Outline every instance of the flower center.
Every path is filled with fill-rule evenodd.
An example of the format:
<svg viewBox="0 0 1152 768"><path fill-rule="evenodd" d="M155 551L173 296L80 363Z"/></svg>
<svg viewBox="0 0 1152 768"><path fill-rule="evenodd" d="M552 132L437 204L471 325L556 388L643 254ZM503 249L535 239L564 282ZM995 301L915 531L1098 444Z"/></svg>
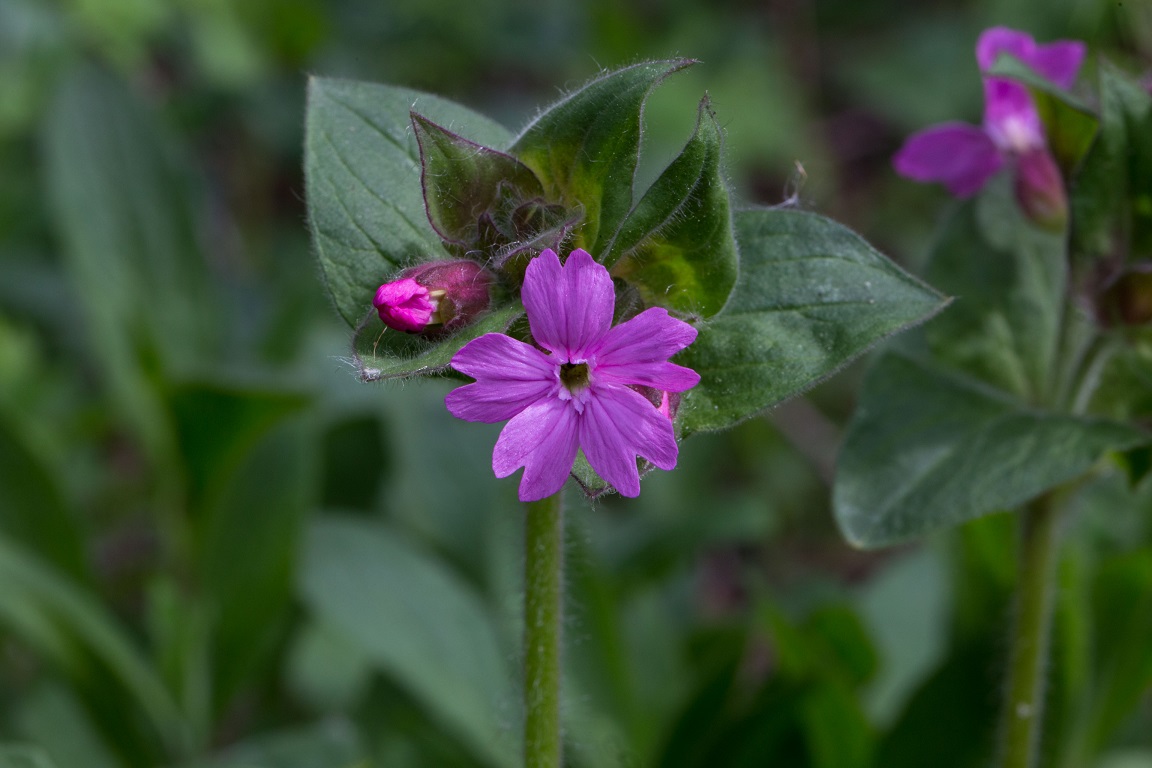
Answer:
<svg viewBox="0 0 1152 768"><path fill-rule="evenodd" d="M565 388L574 395L579 393L588 387L590 383L590 375L588 363L583 362L575 363L569 362L560 364L560 379Z"/></svg>

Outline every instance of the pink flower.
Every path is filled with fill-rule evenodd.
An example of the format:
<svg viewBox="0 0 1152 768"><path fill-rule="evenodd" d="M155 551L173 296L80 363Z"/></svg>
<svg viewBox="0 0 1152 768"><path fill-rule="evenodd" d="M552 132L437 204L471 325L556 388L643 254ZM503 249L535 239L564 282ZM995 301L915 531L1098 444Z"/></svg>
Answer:
<svg viewBox="0 0 1152 768"><path fill-rule="evenodd" d="M1034 156L1048 153L1044 129L1030 94L1024 85L1004 78L984 76L985 110L983 126L954 122L931 127L910 137L894 158L894 166L900 174L919 181L944 183L951 193L959 197L968 197L979 191L993 174L1010 161L1015 162L1024 157L1037 166L1043 163ZM1041 76L1064 89L1071 88L1085 53L1085 46L1079 41L1059 41L1041 46L1028 34L1001 27L984 30L977 43L976 56L981 72L989 71L1001 54L1008 54L1020 60ZM1059 196L1063 198L1062 184L1057 176Z"/></svg>
<svg viewBox="0 0 1152 768"><path fill-rule="evenodd" d="M593 469L624 496L635 497L639 492L638 455L665 471L675 468L678 450L671 419L634 388L645 387L680 393L698 384L700 375L668 360L695 340L697 330L659 308L651 308L612 328L615 294L608 270L580 248L571 253L563 267L553 250L546 250L528 264L521 295L534 341L546 351L501 334L487 334L468 343L453 357L453 367L477 380L447 394L446 405L453 416L470 421L490 422L507 421L493 452L493 472L501 479L524 467L518 495L523 502L541 499L559 491L570 473L578 449L582 449Z"/></svg>
<svg viewBox="0 0 1152 768"><path fill-rule="evenodd" d="M381 285L377 290L373 303L382 322L390 328L407 333L431 332L450 329L467 324L488 308L491 276L475 262L461 260L456 261L430 262L405 270L397 280Z"/></svg>

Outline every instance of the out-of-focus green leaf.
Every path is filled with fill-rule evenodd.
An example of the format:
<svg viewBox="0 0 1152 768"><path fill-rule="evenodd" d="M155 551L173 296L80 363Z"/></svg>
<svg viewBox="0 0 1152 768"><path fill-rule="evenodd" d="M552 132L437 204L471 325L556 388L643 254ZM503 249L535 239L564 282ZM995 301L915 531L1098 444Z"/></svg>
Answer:
<svg viewBox="0 0 1152 768"><path fill-rule="evenodd" d="M833 494L836 518L845 537L856 547L887 546L996 511L1013 509L1044 491L1086 473L1106 451L1119 451L1149 442L1150 435L1132 426L1104 420L1038 411L975 380L943 372L894 353L878 362L865 381L857 412L841 450Z"/></svg>
<svg viewBox="0 0 1152 768"><path fill-rule="evenodd" d="M368 764L358 735L352 724L343 720L331 720L294 729L256 736L229 747L217 758L191 764L191 768L335 768L367 768Z"/></svg>
<svg viewBox="0 0 1152 768"><path fill-rule="evenodd" d="M475 143L451 132L414 111L411 117L413 129L419 145L422 170L421 178L428 218L439 236L449 245L461 250L460 257L481 240L484 216L490 221L498 215L497 206L505 199L509 198L518 203L544 197L543 187L530 169L514 157Z"/></svg>
<svg viewBox="0 0 1152 768"><path fill-rule="evenodd" d="M39 755L39 762L24 763L14 762L15 766L52 766L56 768L125 768L125 762L115 755L111 745L100 733L74 691L67 686L54 682L44 682L22 696L13 715L14 727L21 737L41 746L28 757ZM0 766L7 765L0 759Z"/></svg>
<svg viewBox="0 0 1152 768"><path fill-rule="evenodd" d="M1101 114L1100 132L1072 186L1071 194L1072 226L1072 247L1075 255L1085 260L1110 257L1123 260L1152 259L1152 151L1152 96L1137 81L1102 59L1097 72Z"/></svg>
<svg viewBox="0 0 1152 768"><path fill-rule="evenodd" d="M290 653L287 674L289 687L298 699L302 700L312 711L323 714L350 711L366 692L373 672L372 664L363 650L339 632L312 621L297 631Z"/></svg>
<svg viewBox="0 0 1152 768"><path fill-rule="evenodd" d="M0 529L7 536L40 555L73 579L85 583L90 577L79 520L65 498L56 477L4 417L0 415Z"/></svg>
<svg viewBox="0 0 1152 768"><path fill-rule="evenodd" d="M511 151L537 174L550 197L569 207L583 206L584 220L575 234L575 244L599 256L632 207L632 186L639 155L642 107L649 91L667 76L694 63L689 59L640 63L596 78L540 113L514 141Z"/></svg>
<svg viewBox="0 0 1152 768"><path fill-rule="evenodd" d="M519 719L510 715L516 698L491 618L478 598L438 562L391 528L377 523L325 517L314 524L307 537L299 585L303 599L313 615L354 642L378 668L400 683L436 717L493 766L514 765L517 749L512 736L501 724Z"/></svg>
<svg viewBox="0 0 1152 768"><path fill-rule="evenodd" d="M729 193L721 164L722 135L706 96L700 104L696 130L679 156L668 166L625 220L611 242L603 260L613 273L638 287L646 303L705 317L715 315L724 305L737 279L737 252L729 200Z"/></svg>
<svg viewBox="0 0 1152 768"><path fill-rule="evenodd" d="M80 68L64 79L55 96L43 128L47 192L60 236L70 278L81 304L69 309L81 318L76 325L87 329L92 358L105 376L114 401L152 450L163 450L169 437L154 383L157 375L201 359L214 347L218 314L205 308L211 306L205 267L198 245L198 223L185 172L154 119L120 81L92 68Z"/></svg>
<svg viewBox="0 0 1152 768"><path fill-rule="evenodd" d="M176 427L181 454L187 467L189 492L194 512L226 482L245 454L264 433L282 419L306 406L310 399L304 393L209 381L185 381L172 386L167 398Z"/></svg>
<svg viewBox="0 0 1152 768"><path fill-rule="evenodd" d="M68 673L79 676L86 673L87 653L99 659L131 695L162 738L175 747L182 746L185 734L182 717L161 682L128 637L95 597L73 584L49 566L11 542L0 540L0 594L6 596L0 602L0 620L32 650L59 665Z"/></svg>
<svg viewBox="0 0 1152 768"><path fill-rule="evenodd" d="M57 768L55 764L40 747L7 744L0 746L0 768Z"/></svg>
<svg viewBox="0 0 1152 768"><path fill-rule="evenodd" d="M356 326L369 308L376 288L406 263L445 257L444 248L427 219L422 191L419 147L412 131L410 113L416 111L429 120L459 132L472 142L499 149L507 146L511 135L497 123L449 100L407 89L370 83L312 77L309 83L305 149L306 192L313 238L325 280L337 310L350 326Z"/></svg>
<svg viewBox="0 0 1152 768"><path fill-rule="evenodd" d="M726 428L800 392L832 374L884 338L934 314L947 303L945 298L898 267L851 231L821 216L791 210L754 210L738 213L734 219L741 252L740 278L724 310L699 326L699 338L675 359L701 374L701 383L684 396L679 417L684 433Z"/></svg>
<svg viewBox="0 0 1152 768"><path fill-rule="evenodd" d="M523 312L522 306L518 303L488 313L474 323L440 339L425 339L387 329L373 317L359 327L355 335L352 363L362 381L377 381L443 373L449 370L451 361L456 352L470 341L486 333L503 333Z"/></svg>
<svg viewBox="0 0 1152 768"><path fill-rule="evenodd" d="M1020 82L1028 87L1045 128L1049 145L1054 155L1066 173L1070 173L1077 168L1096 136L1099 120L1090 108L1074 96L1038 74L1018 59L1008 55L1002 55L988 73Z"/></svg>
<svg viewBox="0 0 1152 768"><path fill-rule="evenodd" d="M1050 394L1067 273L1064 235L1035 227L1022 216L1006 178L997 178L976 201L961 203L946 221L933 249L926 277L931 284L957 298L948 311L924 329L937 358L1032 402L1043 402Z"/></svg>

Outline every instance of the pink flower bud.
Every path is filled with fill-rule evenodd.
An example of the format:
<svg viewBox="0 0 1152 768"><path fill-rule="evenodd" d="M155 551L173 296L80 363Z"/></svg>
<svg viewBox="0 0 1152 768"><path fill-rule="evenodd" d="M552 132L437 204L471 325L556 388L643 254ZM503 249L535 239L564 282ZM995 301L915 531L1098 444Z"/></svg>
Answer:
<svg viewBox="0 0 1152 768"><path fill-rule="evenodd" d="M466 325L489 308L491 277L481 266L471 261L462 260L446 262L430 262L405 270L397 280L382 285L378 288L373 303L383 323L390 328L408 333L434 333Z"/></svg>
<svg viewBox="0 0 1152 768"><path fill-rule="evenodd" d="M1027 151L1018 157L1015 178L1015 190L1017 199L1023 211L1035 223L1041 226L1058 230L1063 228L1067 222L1068 208L1067 198L1061 173L1050 153L1043 147Z"/></svg>

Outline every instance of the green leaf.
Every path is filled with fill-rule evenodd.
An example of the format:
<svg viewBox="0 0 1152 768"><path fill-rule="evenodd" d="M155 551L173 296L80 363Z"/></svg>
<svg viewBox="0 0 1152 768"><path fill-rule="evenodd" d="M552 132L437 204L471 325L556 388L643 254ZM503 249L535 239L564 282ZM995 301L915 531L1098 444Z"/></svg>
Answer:
<svg viewBox="0 0 1152 768"><path fill-rule="evenodd" d="M376 288L407 263L445 257L444 248L428 221L422 192L419 147L412 131L410 113L414 109L429 120L457 129L477 144L496 148L508 146L510 134L497 123L449 100L403 88L369 83L313 77L309 82L305 146L306 188L310 225L324 278L337 310L349 325L355 327L368 310Z"/></svg>
<svg viewBox="0 0 1152 768"><path fill-rule="evenodd" d="M104 609L95 596L76 586L48 565L13 543L0 539L0 602L0 621L24 641L26 647L75 675L84 675L85 653L90 653L100 660L131 695L160 735L172 746L181 745L185 735L183 720L165 688L126 633Z"/></svg>
<svg viewBox="0 0 1152 768"><path fill-rule="evenodd" d="M702 382L683 397L679 417L684 433L722 429L743 420L806 389L835 372L882 339L928 317L940 310L948 301L886 258L849 229L821 216L793 210L751 210L738 213L734 219L741 253L740 275L730 300L718 315L698 325L699 337L675 361L700 373Z"/></svg>
<svg viewBox="0 0 1152 768"><path fill-rule="evenodd" d="M1052 394L1060 321L1064 305L1067 268L1064 235L1036 227L1026 220L1013 200L1010 182L1002 177L993 181L979 198L959 204L945 222L931 254L926 277L931 284L957 298L948 311L924 329L934 354L942 361L1032 402L1042 402Z"/></svg>
<svg viewBox="0 0 1152 768"><path fill-rule="evenodd" d="M1071 189L1072 231L1072 248L1077 257L1087 260L1109 257L1129 261L1139 258L1152 259L1152 165L1152 96L1134 79L1102 59L1098 70L1101 117L1099 136L1085 160L1081 172L1075 178Z"/></svg>
<svg viewBox="0 0 1152 768"><path fill-rule="evenodd" d="M0 746L0 768L56 768L54 764L40 747L7 744Z"/></svg>
<svg viewBox="0 0 1152 768"><path fill-rule="evenodd" d="M575 232L575 245L599 256L632 207L632 186L639 155L642 107L650 90L667 76L696 62L685 59L641 63L600 76L545 110L533 120L514 142L511 151L537 174L544 184L549 197L571 208L583 206L584 224Z"/></svg>
<svg viewBox="0 0 1152 768"><path fill-rule="evenodd" d="M360 768L368 765L357 732L351 723L341 720L332 720L253 737L229 747L213 759L192 763L190 768L319 768Z"/></svg>
<svg viewBox="0 0 1152 768"><path fill-rule="evenodd" d="M1002 55L988 73L1016 81L1028 87L1046 131L1049 146L1067 176L1076 169L1092 144L1100 122L1090 107L1054 83L1042 77L1022 62L1009 55Z"/></svg>
<svg viewBox="0 0 1152 768"><path fill-rule="evenodd" d="M975 380L943 372L903 356L890 354L878 362L865 381L856 415L849 428L839 459L833 494L836 518L845 537L856 547L877 547L898 543L996 511L1013 509L1048 489L1084 474L1108 451L1123 450L1149 442L1149 434L1121 423L1036 410Z"/></svg>
<svg viewBox="0 0 1152 768"><path fill-rule="evenodd" d="M0 529L7 536L39 554L71 577L83 582L90 579L80 521L68 503L52 472L6 419L0 415Z"/></svg>
<svg viewBox="0 0 1152 768"><path fill-rule="evenodd" d="M372 663L395 679L447 727L463 739L492 766L514 765L515 746L501 726L516 698L492 620L479 598L439 562L384 524L326 517L314 524L307 538L299 585L304 602L320 621L340 632L363 651Z"/></svg>
<svg viewBox="0 0 1152 768"><path fill-rule="evenodd" d="M664 171L625 220L609 246L604 262L617 275L638 288L645 303L707 318L721 311L737 278L737 253L727 186L721 167L722 135L706 96L700 104L696 130L679 156Z"/></svg>
<svg viewBox="0 0 1152 768"><path fill-rule="evenodd" d="M193 204L186 165L181 164L156 120L121 82L94 68L82 67L63 80L44 122L46 188L63 248L67 270L81 304L81 326L87 330L93 358L100 367L116 405L153 451L167 450L169 437L154 383L155 373L194 364L214 350L218 327L213 313L204 310L212 305L205 262L198 246L199 212Z"/></svg>
<svg viewBox="0 0 1152 768"><path fill-rule="evenodd" d="M482 222L486 217L489 222L499 215L498 205L509 198L514 204L544 197L544 191L540 182L529 168L512 156L485 147L458 136L414 111L410 117L420 150L424 198L429 220L439 236L450 246L455 246L460 257L479 244L482 234Z"/></svg>
<svg viewBox="0 0 1152 768"><path fill-rule="evenodd" d="M358 327L354 342L352 363L362 381L375 381L443 373L449 370L451 361L456 352L471 340L487 333L504 333L524 311L519 302L491 312L472 324L441 339L430 339L404 334L385 328L371 317Z"/></svg>

